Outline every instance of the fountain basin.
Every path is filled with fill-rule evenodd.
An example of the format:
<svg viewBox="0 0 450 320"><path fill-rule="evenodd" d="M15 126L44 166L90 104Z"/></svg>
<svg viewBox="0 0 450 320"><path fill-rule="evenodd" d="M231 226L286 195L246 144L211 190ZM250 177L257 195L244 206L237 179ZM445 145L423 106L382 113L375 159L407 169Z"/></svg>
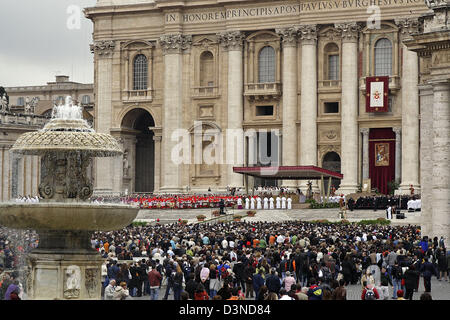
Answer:
<svg viewBox="0 0 450 320"><path fill-rule="evenodd" d="M81 203L77 202L71 203L11 203L0 203L0 225L15 229L50 230L83 231L108 231L120 229L132 223L138 214L139 208L121 204L101 204Z"/></svg>

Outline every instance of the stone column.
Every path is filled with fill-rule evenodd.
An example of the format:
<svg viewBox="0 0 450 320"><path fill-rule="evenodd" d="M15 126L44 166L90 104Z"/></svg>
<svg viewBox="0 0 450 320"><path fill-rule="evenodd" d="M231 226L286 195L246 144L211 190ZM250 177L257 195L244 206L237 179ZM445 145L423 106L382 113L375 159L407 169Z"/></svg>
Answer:
<svg viewBox="0 0 450 320"><path fill-rule="evenodd" d="M112 87L113 77L112 72L113 66L112 59L115 46L115 41L96 41L91 47L91 52L95 53L96 69L96 107L95 130L99 133L110 133L110 129L112 124ZM96 167L95 174L95 194L111 194L113 189L113 160L109 157L104 158L95 158L95 163Z"/></svg>
<svg viewBox="0 0 450 320"><path fill-rule="evenodd" d="M155 155L154 164L155 168L154 175L154 193L159 192L159 191L161 184L161 146L162 136L160 132L157 136L156 132L153 138L155 146L154 148L155 150Z"/></svg>
<svg viewBox="0 0 450 320"><path fill-rule="evenodd" d="M311 165L317 166L317 29L316 25L303 25L298 27L301 44L301 50L302 54L301 61L301 114L300 121L301 125L300 130L300 157L299 161L302 166ZM302 190L306 193L307 187L307 181L302 180L300 184ZM314 191L317 191L317 184L314 183ZM283 135L285 142L288 138ZM292 152L290 149L286 152ZM284 142L282 147L285 147Z"/></svg>
<svg viewBox="0 0 450 320"><path fill-rule="evenodd" d="M443 0L425 1L430 10L422 16L423 26L423 31L411 35L409 39L402 41L410 50L416 52L421 58L423 65L423 71L420 88L421 116L421 166L422 226L422 234L430 237L443 236L447 244L450 238L450 204L449 200L450 188L450 80L450 24L448 18L450 11L450 2Z"/></svg>
<svg viewBox="0 0 450 320"><path fill-rule="evenodd" d="M403 159L402 150L402 128L397 127L393 127L395 128L392 128L395 134L395 180L397 183L401 181L402 174L401 170L402 166L402 157Z"/></svg>
<svg viewBox="0 0 450 320"><path fill-rule="evenodd" d="M162 138L162 160L164 163L164 170L162 173L162 184L160 191L166 193L175 193L182 192L181 179L180 164L176 163L176 159L172 159L172 152L179 143L179 141L173 141L172 136L178 130L182 129L182 100L183 96L182 77L182 56L183 50L189 48L192 42L192 36L177 34L169 34L160 37L159 42L163 50L164 60L164 92L163 115Z"/></svg>
<svg viewBox="0 0 450 320"><path fill-rule="evenodd" d="M410 194L410 184L412 184L416 192L420 192L419 173L419 94L418 86L419 76L419 63L417 53L407 49L406 45L402 44L403 59L402 66L401 88L402 106L402 126L401 163L402 163L401 180L399 190L400 194ZM402 41L411 38L411 34L417 33L419 29L419 23L418 18L406 18L396 20L396 24L400 27L401 37Z"/></svg>
<svg viewBox="0 0 450 320"><path fill-rule="evenodd" d="M433 82L433 143L432 159L433 165L432 174L433 178L432 195L432 236L437 236L439 237L443 235L446 239L447 244L450 239L448 238L450 231L450 203L449 199L450 191L450 79Z"/></svg>
<svg viewBox="0 0 450 320"><path fill-rule="evenodd" d="M433 166L432 160L433 144L433 112L432 114L434 94L432 86L428 85L420 85L420 109L421 113L420 126L420 141L426 141L429 143L420 143L420 181L421 187L420 194L422 203L421 212L421 232L425 235L429 235L432 229L432 192L433 178L432 174Z"/></svg>
<svg viewBox="0 0 450 320"><path fill-rule="evenodd" d="M338 193L349 194L357 191L358 180L358 121L357 123L358 112L358 35L360 28L356 22L350 23L335 24L335 27L342 32L342 87L341 110L341 164L342 162L341 170L343 177Z"/></svg>
<svg viewBox="0 0 450 320"><path fill-rule="evenodd" d="M360 128L360 134L361 132L363 137L362 140L362 150L363 155L362 158L363 165L362 174L362 180L369 179L369 128Z"/></svg>
<svg viewBox="0 0 450 320"><path fill-rule="evenodd" d="M293 166L298 165L297 155L298 143L297 135L298 135L296 122L298 117L297 114L298 105L297 92L298 88L297 81L298 68L297 67L297 36L298 30L294 27L275 30L281 36L283 49L282 76L283 93L282 100L282 121L283 144L281 162L283 166ZM283 186L292 187L296 187L296 181L292 180L287 180L282 183Z"/></svg>
<svg viewBox="0 0 450 320"><path fill-rule="evenodd" d="M233 172L233 166L242 166L244 163L244 153L243 112L243 43L245 36L239 31L229 31L217 35L222 46L228 53L228 69L227 100L227 132L225 138L227 172L227 186L232 187L244 187L243 175L239 174Z"/></svg>

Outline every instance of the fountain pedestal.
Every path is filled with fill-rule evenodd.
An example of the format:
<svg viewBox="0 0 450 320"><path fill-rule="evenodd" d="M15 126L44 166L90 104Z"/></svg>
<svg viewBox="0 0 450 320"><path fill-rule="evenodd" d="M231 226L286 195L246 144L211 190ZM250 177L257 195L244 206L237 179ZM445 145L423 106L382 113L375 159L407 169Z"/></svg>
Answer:
<svg viewBox="0 0 450 320"><path fill-rule="evenodd" d="M73 299L90 300L101 300L101 266L104 261L96 251L88 253L87 252L73 253L51 253L37 252L31 253L28 257L28 265L32 269L27 279L27 289L28 299L33 300L69 300Z"/></svg>

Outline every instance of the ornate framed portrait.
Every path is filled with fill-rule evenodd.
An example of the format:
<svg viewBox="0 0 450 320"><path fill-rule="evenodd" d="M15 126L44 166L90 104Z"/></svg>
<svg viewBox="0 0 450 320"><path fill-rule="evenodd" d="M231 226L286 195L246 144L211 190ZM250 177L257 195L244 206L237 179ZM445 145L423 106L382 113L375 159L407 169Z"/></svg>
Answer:
<svg viewBox="0 0 450 320"><path fill-rule="evenodd" d="M389 143L375 143L375 166L389 166Z"/></svg>

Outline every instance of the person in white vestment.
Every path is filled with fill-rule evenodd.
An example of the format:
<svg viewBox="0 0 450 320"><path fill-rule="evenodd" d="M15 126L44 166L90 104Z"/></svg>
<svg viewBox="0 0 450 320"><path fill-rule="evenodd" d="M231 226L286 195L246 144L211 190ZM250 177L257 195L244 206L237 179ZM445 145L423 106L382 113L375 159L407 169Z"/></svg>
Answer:
<svg viewBox="0 0 450 320"><path fill-rule="evenodd" d="M242 209L242 200L243 199L239 198L238 197L237 202L238 209Z"/></svg>
<svg viewBox="0 0 450 320"><path fill-rule="evenodd" d="M260 197L258 195L257 200L257 208L258 210L262 209L262 201Z"/></svg>
<svg viewBox="0 0 450 320"><path fill-rule="evenodd" d="M292 199L289 197L287 200L287 209L292 209Z"/></svg>
<svg viewBox="0 0 450 320"><path fill-rule="evenodd" d="M269 207L272 211L274 208L274 201L273 197L270 197L269 200Z"/></svg>
<svg viewBox="0 0 450 320"><path fill-rule="evenodd" d="M284 209L286 209L286 197L282 196L284 197L281 198L282 204L281 208Z"/></svg>
<svg viewBox="0 0 450 320"><path fill-rule="evenodd" d="M392 219L392 207L390 206L386 209L387 215L387 219L390 219L388 220Z"/></svg>
<svg viewBox="0 0 450 320"><path fill-rule="evenodd" d="M248 210L250 206L250 199L249 198L245 198L245 209Z"/></svg>
<svg viewBox="0 0 450 320"><path fill-rule="evenodd" d="M280 209L281 207L281 198L278 196L276 199L276 209Z"/></svg>
<svg viewBox="0 0 450 320"><path fill-rule="evenodd" d="M266 197L264 197L263 202L263 209L267 210L268 208L268 198Z"/></svg>
<svg viewBox="0 0 450 320"><path fill-rule="evenodd" d="M251 203L251 207L250 207L253 211L255 208L255 198L251 197L250 201Z"/></svg>

